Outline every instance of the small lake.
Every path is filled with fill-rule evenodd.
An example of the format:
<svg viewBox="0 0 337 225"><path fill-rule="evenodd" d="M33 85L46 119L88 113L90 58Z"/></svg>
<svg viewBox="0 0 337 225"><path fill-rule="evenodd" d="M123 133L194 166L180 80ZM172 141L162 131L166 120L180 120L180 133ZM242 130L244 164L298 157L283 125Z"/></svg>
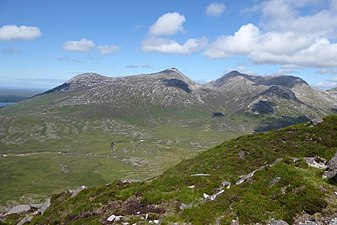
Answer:
<svg viewBox="0 0 337 225"><path fill-rule="evenodd" d="M3 107L9 105L15 104L15 102L0 102L0 107Z"/></svg>

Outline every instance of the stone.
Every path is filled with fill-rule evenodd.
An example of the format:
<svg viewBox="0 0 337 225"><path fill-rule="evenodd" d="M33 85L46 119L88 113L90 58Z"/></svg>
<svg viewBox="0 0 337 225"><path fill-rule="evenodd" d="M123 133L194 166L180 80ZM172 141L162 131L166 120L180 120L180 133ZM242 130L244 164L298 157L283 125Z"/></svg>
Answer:
<svg viewBox="0 0 337 225"><path fill-rule="evenodd" d="M210 176L210 174L205 174L202 173L198 174L192 174L191 176L197 177L202 176Z"/></svg>
<svg viewBox="0 0 337 225"><path fill-rule="evenodd" d="M234 219L231 221L231 225L239 225L239 220L238 219Z"/></svg>
<svg viewBox="0 0 337 225"><path fill-rule="evenodd" d="M154 224L160 224L160 221L158 220L153 220Z"/></svg>
<svg viewBox="0 0 337 225"><path fill-rule="evenodd" d="M72 194L71 197L72 198L78 195L78 193L82 191L83 190L87 189L87 186L83 186L85 185L81 186L76 189L71 191Z"/></svg>
<svg viewBox="0 0 337 225"><path fill-rule="evenodd" d="M313 167L319 169L325 169L327 168L326 164L326 160L324 158L317 156L315 157L306 157L304 158L305 162L309 165L307 166Z"/></svg>
<svg viewBox="0 0 337 225"><path fill-rule="evenodd" d="M242 175L240 176L238 181L236 181L235 185L239 185L244 182L248 179L252 178L257 170L254 170L254 171L246 175Z"/></svg>
<svg viewBox="0 0 337 225"><path fill-rule="evenodd" d="M288 223L282 220L272 220L267 224L270 225L288 225Z"/></svg>
<svg viewBox="0 0 337 225"><path fill-rule="evenodd" d="M315 118L311 120L310 123L311 125L315 126L323 122L323 119L321 118Z"/></svg>
<svg viewBox="0 0 337 225"><path fill-rule="evenodd" d="M30 210L31 210L31 206L29 205L18 205L11 208L11 209L4 214L4 216L12 214L15 214L27 212Z"/></svg>
<svg viewBox="0 0 337 225"><path fill-rule="evenodd" d="M115 215L111 215L111 216L107 218L107 221L112 222L115 220L116 216Z"/></svg>
<svg viewBox="0 0 337 225"><path fill-rule="evenodd" d="M246 153L244 151L240 151L238 154L239 159L243 160L244 158L245 160Z"/></svg>
<svg viewBox="0 0 337 225"><path fill-rule="evenodd" d="M323 175L323 178L332 179L337 182L337 151L336 154L328 161L326 170Z"/></svg>
<svg viewBox="0 0 337 225"><path fill-rule="evenodd" d="M270 182L271 184L271 186L276 184L277 183L281 180L281 177L276 177Z"/></svg>
<svg viewBox="0 0 337 225"><path fill-rule="evenodd" d="M203 193L203 197L206 199L210 198L210 195L209 195L205 193Z"/></svg>
<svg viewBox="0 0 337 225"><path fill-rule="evenodd" d="M48 198L44 204L43 202L39 208L38 207L38 212L42 215L49 207L51 203L51 198Z"/></svg>
<svg viewBox="0 0 337 225"><path fill-rule="evenodd" d="M232 184L228 181L223 181L221 185L222 185L222 189L225 188L230 189L231 185Z"/></svg>

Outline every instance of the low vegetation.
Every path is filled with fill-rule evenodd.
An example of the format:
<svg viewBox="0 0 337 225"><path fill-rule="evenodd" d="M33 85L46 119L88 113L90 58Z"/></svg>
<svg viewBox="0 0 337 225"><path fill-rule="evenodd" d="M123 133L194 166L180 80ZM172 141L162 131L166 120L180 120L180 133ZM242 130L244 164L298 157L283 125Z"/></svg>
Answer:
<svg viewBox="0 0 337 225"><path fill-rule="evenodd" d="M333 181L322 179L323 170L309 167L302 158L319 156L329 160L337 152L337 116L329 116L321 123L315 126L306 123L279 130L243 136L223 143L190 159L184 160L173 168L167 170L161 175L144 182L133 183L125 181L117 181L107 185L103 185L83 190L75 197L71 198L69 192L65 192L52 196L51 205L45 213L34 218L31 224L108 224L107 218L112 215L122 215L122 220L131 223L146 224L150 221L158 220L162 224L182 223L201 224L230 224L232 220L237 220L242 224L265 223L272 219L281 219L291 223L300 219L302 215L321 217L332 215L337 212L337 204L334 192L337 188ZM252 176L248 177L241 183L237 182L243 175L247 175L253 172ZM221 190L224 190L213 199L209 197ZM221 185L225 182L231 183L230 188ZM11 224L11 217L7 224Z"/></svg>

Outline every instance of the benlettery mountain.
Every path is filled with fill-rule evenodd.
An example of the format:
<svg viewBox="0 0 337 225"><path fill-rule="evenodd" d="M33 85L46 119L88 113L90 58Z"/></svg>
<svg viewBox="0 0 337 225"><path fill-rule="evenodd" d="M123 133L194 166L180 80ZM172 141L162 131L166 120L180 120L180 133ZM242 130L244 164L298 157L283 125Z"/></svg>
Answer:
<svg viewBox="0 0 337 225"><path fill-rule="evenodd" d="M226 140L245 134L276 129L300 122L319 121L323 117L337 112L337 104L336 91L322 91L314 89L300 78L292 76L254 76L233 71L216 80L203 84L199 84L191 80L176 69L172 68L156 73L113 78L91 73L79 75L59 86L22 102L0 109L0 206L6 207L17 204L37 202L53 194L69 189L74 189L82 185L91 186L108 183L117 179L130 179L143 180L160 174L177 163Z"/></svg>

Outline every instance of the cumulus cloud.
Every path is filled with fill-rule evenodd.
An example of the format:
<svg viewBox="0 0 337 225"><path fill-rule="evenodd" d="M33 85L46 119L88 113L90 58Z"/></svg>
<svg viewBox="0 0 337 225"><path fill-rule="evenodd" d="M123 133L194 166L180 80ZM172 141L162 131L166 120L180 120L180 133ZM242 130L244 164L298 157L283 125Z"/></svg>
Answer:
<svg viewBox="0 0 337 225"><path fill-rule="evenodd" d="M97 48L101 54L110 54L119 50L120 48L119 46L113 45L99 45Z"/></svg>
<svg viewBox="0 0 337 225"><path fill-rule="evenodd" d="M336 0L328 0L324 1L318 0L266 0L252 7L250 11L261 12L262 16L261 26L266 30L271 31L278 31L282 32L295 31L298 33L310 33L319 36L325 35L325 37L337 37L337 12L336 14L337 5ZM308 11L308 7L315 8L321 8L321 10L314 10Z"/></svg>
<svg viewBox="0 0 337 225"><path fill-rule="evenodd" d="M234 35L220 37L215 40L204 53L208 58L223 58L238 55L245 55L257 63L280 64L287 64L299 66L326 67L333 67L337 66L337 43L331 43L327 38L318 38L314 35L304 34L292 32L262 32L259 28L252 24L243 25Z"/></svg>
<svg viewBox="0 0 337 225"><path fill-rule="evenodd" d="M9 25L5 25L0 28L0 41L20 40L33 40L41 36L41 32L39 28L30 26L23 26Z"/></svg>
<svg viewBox="0 0 337 225"><path fill-rule="evenodd" d="M317 73L322 74L332 74L337 75L337 69L331 68L322 68L318 70L317 69ZM337 82L337 77L336 80Z"/></svg>
<svg viewBox="0 0 337 225"><path fill-rule="evenodd" d="M318 88L327 90L337 87L337 77L324 81L320 82L316 85Z"/></svg>
<svg viewBox="0 0 337 225"><path fill-rule="evenodd" d="M161 38L153 37L154 38L150 38L143 40L142 46L142 50L146 52L157 52L161 53L182 54L189 54L197 51L204 47L207 43L207 39L203 38L199 39L188 39L184 44L180 44L177 42L173 40L165 38Z"/></svg>
<svg viewBox="0 0 337 225"><path fill-rule="evenodd" d="M176 12L172 12L174 13L167 13L159 17L155 23L149 28L149 34L157 36L162 35L170 35L175 34L175 33L184 31L183 26L183 24L186 20L184 16Z"/></svg>
<svg viewBox="0 0 337 225"><path fill-rule="evenodd" d="M63 45L63 49L67 51L81 52L85 52L89 51L93 48L95 47L95 43L93 41L82 38L81 40L77 41L66 41Z"/></svg>
<svg viewBox="0 0 337 225"><path fill-rule="evenodd" d="M219 16L224 12L225 8L226 8L224 4L220 3L217 3L215 2L210 4L206 7L205 12L207 16Z"/></svg>

